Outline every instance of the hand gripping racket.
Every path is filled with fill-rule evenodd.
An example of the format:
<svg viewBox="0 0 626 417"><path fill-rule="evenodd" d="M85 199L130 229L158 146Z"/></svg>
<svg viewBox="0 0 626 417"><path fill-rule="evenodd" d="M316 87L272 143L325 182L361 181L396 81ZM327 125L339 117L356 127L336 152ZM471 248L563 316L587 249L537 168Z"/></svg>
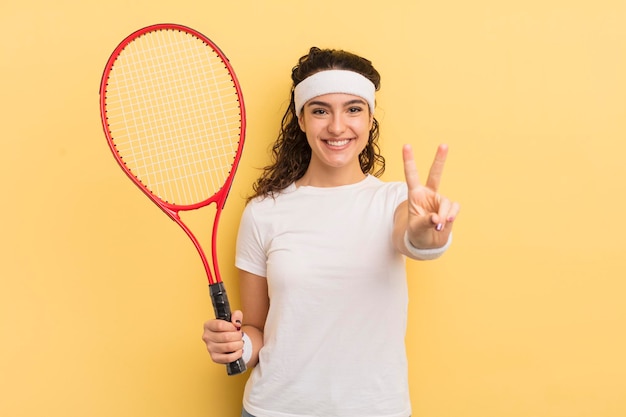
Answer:
<svg viewBox="0 0 626 417"><path fill-rule="evenodd" d="M217 227L243 148L245 132L245 112L242 92L232 67L223 52L207 37L190 28L173 24L159 24L140 29L124 39L113 52L106 65L100 85L100 106L103 128L114 157L127 175L148 197L185 231L195 246L202 260L209 282L210 294L216 318L231 321L231 312L224 285L219 272L216 249ZM211 240L212 269L198 240L179 216L179 212L198 209L216 203ZM228 375L240 374L246 370L245 362L240 359L227 365Z"/></svg>

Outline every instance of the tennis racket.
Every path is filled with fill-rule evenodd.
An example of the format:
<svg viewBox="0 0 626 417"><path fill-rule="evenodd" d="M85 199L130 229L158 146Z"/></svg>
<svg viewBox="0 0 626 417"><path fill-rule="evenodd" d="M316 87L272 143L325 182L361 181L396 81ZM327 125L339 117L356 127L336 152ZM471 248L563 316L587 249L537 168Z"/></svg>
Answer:
<svg viewBox="0 0 626 417"><path fill-rule="evenodd" d="M216 247L218 222L230 189L243 148L245 132L245 112L242 92L232 67L225 55L210 39L190 28L174 24L159 24L143 28L129 35L115 49L107 62L100 85L100 106L102 123L109 146L117 162L127 175L154 203L183 229L192 241L200 256L208 278L210 294L216 318L231 321L231 312L225 288L220 275ZM211 265L198 239L180 217L180 213L205 207L214 203L216 207L211 238ZM240 359L226 365L229 376L246 371L244 360Z"/></svg>

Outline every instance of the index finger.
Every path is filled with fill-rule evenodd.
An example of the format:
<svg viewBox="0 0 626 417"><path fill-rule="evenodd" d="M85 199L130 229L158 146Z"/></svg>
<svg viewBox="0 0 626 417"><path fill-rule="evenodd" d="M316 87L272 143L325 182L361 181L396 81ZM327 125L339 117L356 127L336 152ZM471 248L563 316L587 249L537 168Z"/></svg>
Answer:
<svg viewBox="0 0 626 417"><path fill-rule="evenodd" d="M411 189L417 188L420 184L418 172L415 163L412 148L410 145L406 144L403 147L403 154L404 172L408 188Z"/></svg>
<svg viewBox="0 0 626 417"><path fill-rule="evenodd" d="M445 144L441 144L438 148L427 179L426 186L436 192L438 190L441 180L443 174L443 170L447 156L448 152L448 146Z"/></svg>
<svg viewBox="0 0 626 417"><path fill-rule="evenodd" d="M204 325L204 329L213 332L232 332L238 330L234 324L221 319L212 319L205 322Z"/></svg>

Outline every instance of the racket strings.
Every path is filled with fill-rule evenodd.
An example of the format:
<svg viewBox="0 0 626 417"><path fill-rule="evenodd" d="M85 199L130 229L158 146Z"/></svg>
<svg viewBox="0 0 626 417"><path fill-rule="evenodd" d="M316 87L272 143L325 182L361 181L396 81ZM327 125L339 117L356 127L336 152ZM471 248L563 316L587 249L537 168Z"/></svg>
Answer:
<svg viewBox="0 0 626 417"><path fill-rule="evenodd" d="M174 30L159 30L140 37L126 47L117 60L109 76L107 91L107 121L116 149L129 169L147 188L161 199L173 204L186 205L206 200L221 188L229 174L237 151L241 125L240 105L234 83L228 70L216 52L201 40L189 34Z"/></svg>

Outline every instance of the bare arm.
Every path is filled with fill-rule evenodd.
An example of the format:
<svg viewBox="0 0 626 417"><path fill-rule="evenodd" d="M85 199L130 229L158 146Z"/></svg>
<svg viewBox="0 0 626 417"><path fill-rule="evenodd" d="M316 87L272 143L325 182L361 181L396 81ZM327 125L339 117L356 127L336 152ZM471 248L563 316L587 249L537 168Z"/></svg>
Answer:
<svg viewBox="0 0 626 417"><path fill-rule="evenodd" d="M263 334L269 308L269 302L267 282L266 278L239 269L241 303L244 314L242 323L242 329L249 337L252 343L252 355L247 365L253 368L258 362L258 354L264 343Z"/></svg>

